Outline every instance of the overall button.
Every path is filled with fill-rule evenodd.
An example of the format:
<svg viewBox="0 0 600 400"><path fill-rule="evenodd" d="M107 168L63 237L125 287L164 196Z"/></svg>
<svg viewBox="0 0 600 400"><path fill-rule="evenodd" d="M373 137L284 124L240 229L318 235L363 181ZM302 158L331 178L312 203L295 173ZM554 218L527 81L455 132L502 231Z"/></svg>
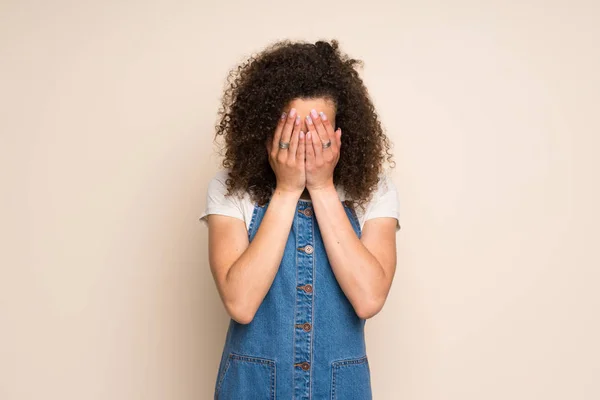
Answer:
<svg viewBox="0 0 600 400"><path fill-rule="evenodd" d="M301 328L306 332L308 332L312 329L312 325L309 323L304 323L302 324L295 324L296 328Z"/></svg>
<svg viewBox="0 0 600 400"><path fill-rule="evenodd" d="M308 362L305 362L301 363L295 364L295 366L300 367L305 371L309 370L310 368L310 364Z"/></svg>
<svg viewBox="0 0 600 400"><path fill-rule="evenodd" d="M314 248L310 245L308 245L304 247L304 252L307 254L312 254L314 252Z"/></svg>
<svg viewBox="0 0 600 400"><path fill-rule="evenodd" d="M311 284L307 284L305 285L299 286L296 288L304 290L307 293L311 293L313 292L313 288Z"/></svg>
<svg viewBox="0 0 600 400"><path fill-rule="evenodd" d="M311 208L306 208L304 211L304 215L307 217L311 217L313 214L313 212Z"/></svg>

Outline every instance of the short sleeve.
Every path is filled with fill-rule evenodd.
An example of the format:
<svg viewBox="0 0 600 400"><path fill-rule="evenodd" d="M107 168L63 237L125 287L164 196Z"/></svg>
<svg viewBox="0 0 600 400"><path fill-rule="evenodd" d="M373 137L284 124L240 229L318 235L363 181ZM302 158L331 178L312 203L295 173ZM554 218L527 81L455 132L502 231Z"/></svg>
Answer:
<svg viewBox="0 0 600 400"><path fill-rule="evenodd" d="M397 219L396 231L400 231L400 209L398 192L394 183L389 175L383 173L380 177L377 190L365 213L364 218L365 222L370 219L382 217L391 217Z"/></svg>
<svg viewBox="0 0 600 400"><path fill-rule="evenodd" d="M244 222L244 211L240 199L236 196L226 196L227 192L227 187L226 182L228 178L228 173L225 169L217 173L211 180L209 183L206 196L206 206L200 217L200 221L207 225L207 216L211 214L216 214L228 216L240 219Z"/></svg>

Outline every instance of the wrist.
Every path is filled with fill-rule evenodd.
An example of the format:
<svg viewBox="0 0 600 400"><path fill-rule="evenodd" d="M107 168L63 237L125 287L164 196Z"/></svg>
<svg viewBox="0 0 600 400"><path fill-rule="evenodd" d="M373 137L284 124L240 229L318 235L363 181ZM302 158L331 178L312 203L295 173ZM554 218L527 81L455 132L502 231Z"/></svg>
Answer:
<svg viewBox="0 0 600 400"><path fill-rule="evenodd" d="M291 199L298 200L304 190L304 188L291 188L283 187L278 185L275 189L273 195L274 196Z"/></svg>
<svg viewBox="0 0 600 400"><path fill-rule="evenodd" d="M331 193L337 193L335 186L333 182L334 181L331 181L327 183L322 185L316 185L308 187L307 188L311 196L316 195Z"/></svg>

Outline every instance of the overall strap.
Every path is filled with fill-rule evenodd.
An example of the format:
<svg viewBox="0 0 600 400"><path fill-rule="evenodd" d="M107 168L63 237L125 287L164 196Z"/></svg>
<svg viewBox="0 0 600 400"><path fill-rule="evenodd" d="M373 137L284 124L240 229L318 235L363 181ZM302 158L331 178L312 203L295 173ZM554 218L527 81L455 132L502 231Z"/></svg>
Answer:
<svg viewBox="0 0 600 400"><path fill-rule="evenodd" d="M255 203L250 223L248 229L248 237L249 241L252 241L264 216L269 203L268 201L266 204L262 205ZM342 201L342 204L354 230L359 238L361 237L362 233L359 220L356 211L348 201Z"/></svg>
<svg viewBox="0 0 600 400"><path fill-rule="evenodd" d="M254 203L254 207L250 223L248 229L248 237L249 241L252 241L264 216L269 202L263 205L259 205L258 203Z"/></svg>

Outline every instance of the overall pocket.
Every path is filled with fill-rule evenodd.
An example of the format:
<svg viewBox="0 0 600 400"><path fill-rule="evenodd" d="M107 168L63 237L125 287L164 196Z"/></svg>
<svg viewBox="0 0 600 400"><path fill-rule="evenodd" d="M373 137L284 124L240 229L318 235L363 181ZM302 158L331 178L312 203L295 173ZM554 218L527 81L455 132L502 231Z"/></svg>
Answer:
<svg viewBox="0 0 600 400"><path fill-rule="evenodd" d="M215 399L222 400L241 400L245 399L268 400L275 400L275 386L276 370L275 361L268 359L246 355L230 353L225 366L220 376L215 395Z"/></svg>
<svg viewBox="0 0 600 400"><path fill-rule="evenodd" d="M371 400L372 396L370 376L370 371L367 356L362 357L335 361L332 364L331 400Z"/></svg>

